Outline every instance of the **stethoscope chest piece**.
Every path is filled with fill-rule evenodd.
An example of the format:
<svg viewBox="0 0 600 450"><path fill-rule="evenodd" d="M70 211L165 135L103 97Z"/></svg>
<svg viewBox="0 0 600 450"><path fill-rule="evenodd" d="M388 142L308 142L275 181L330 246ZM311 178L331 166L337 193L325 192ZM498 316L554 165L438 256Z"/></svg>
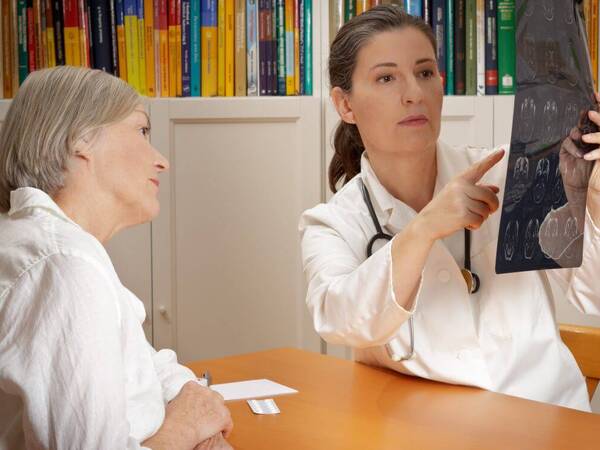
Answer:
<svg viewBox="0 0 600 450"><path fill-rule="evenodd" d="M463 277L466 283L468 292L472 294L476 293L479 289L480 285L480 281L478 275L474 273L467 269L463 268L461 271Z"/></svg>

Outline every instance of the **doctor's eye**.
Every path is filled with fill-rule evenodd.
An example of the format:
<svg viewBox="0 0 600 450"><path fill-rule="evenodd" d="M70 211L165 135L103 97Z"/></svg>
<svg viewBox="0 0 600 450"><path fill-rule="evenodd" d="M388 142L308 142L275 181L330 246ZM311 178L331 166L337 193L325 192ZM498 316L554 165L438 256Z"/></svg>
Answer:
<svg viewBox="0 0 600 450"><path fill-rule="evenodd" d="M381 84L386 84L392 81L393 80L393 76L391 75L384 75L377 78L377 82Z"/></svg>
<svg viewBox="0 0 600 450"><path fill-rule="evenodd" d="M433 77L434 73L432 70L427 69L419 72L419 76L422 78L427 79L429 79Z"/></svg>

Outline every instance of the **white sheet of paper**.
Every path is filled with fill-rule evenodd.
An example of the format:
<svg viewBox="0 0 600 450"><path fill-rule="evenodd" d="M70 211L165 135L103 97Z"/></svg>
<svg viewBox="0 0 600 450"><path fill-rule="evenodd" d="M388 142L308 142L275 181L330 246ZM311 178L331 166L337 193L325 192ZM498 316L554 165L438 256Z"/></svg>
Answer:
<svg viewBox="0 0 600 450"><path fill-rule="evenodd" d="M296 390L267 379L259 379L257 380L252 380L237 382L211 385L210 388L222 395L226 401L252 399L298 393Z"/></svg>

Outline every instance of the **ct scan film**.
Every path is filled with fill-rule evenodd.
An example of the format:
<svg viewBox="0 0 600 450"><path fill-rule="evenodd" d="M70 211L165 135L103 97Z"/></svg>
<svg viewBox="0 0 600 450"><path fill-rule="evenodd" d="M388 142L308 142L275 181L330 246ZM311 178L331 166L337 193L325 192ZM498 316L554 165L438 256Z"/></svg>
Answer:
<svg viewBox="0 0 600 450"><path fill-rule="evenodd" d="M593 164L581 158L584 153L596 147L581 142L581 136L598 129L588 118L587 111L599 108L594 96L593 81L584 25L578 1L570 0L518 0L516 13L517 21L516 47L517 51L517 83L513 117L510 152L496 258L496 273L503 273L580 266L582 258L587 187Z"/></svg>

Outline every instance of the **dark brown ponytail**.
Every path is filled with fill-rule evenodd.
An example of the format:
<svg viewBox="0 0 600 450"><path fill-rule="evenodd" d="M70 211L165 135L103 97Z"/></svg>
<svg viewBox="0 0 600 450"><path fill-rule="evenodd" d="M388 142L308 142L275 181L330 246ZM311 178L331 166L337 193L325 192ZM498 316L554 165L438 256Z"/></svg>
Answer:
<svg viewBox="0 0 600 450"><path fill-rule="evenodd" d="M330 88L339 87L346 92L350 92L352 87L352 79L359 51L374 35L383 32L410 26L420 30L430 41L435 51L437 47L435 37L429 25L419 18L403 12L398 5L380 5L352 19L341 27L331 45L329 60L329 74ZM332 192L337 192L337 185L340 180L345 184L360 172L360 160L364 147L357 125L340 121L333 138L334 154L328 170L329 186Z"/></svg>

